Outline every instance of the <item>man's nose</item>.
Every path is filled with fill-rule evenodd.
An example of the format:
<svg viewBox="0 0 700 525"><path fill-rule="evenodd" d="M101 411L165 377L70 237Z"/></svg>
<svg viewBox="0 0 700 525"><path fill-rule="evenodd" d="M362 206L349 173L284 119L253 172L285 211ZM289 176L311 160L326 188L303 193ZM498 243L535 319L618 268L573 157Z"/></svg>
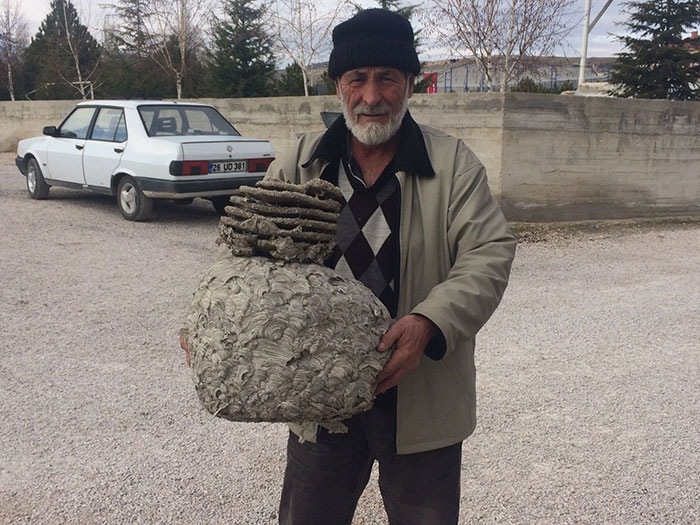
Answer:
<svg viewBox="0 0 700 525"><path fill-rule="evenodd" d="M363 101L367 104L371 106L376 105L381 102L382 98L380 88L377 82L371 79L369 79L365 84L363 92Z"/></svg>

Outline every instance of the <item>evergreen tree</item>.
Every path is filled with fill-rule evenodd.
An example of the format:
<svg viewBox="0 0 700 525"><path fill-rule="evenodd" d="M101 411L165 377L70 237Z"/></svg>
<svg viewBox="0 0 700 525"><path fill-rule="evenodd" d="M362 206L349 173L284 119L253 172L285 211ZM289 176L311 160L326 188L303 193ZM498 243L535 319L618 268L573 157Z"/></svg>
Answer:
<svg viewBox="0 0 700 525"><path fill-rule="evenodd" d="M170 80L162 75L154 75L153 70L156 65L151 55L151 36L148 31L146 24L152 14L149 0L117 0L109 6L115 14L114 24L106 37L101 69L104 82L99 95L108 98L173 98L176 94Z"/></svg>
<svg viewBox="0 0 700 525"><path fill-rule="evenodd" d="M301 67L295 62L287 66L277 86L277 94L280 96L304 96L304 82Z"/></svg>
<svg viewBox="0 0 700 525"><path fill-rule="evenodd" d="M323 71L321 78L321 82L325 83L326 88L325 90L325 94L330 95L336 95L337 93L335 82L328 77L327 71Z"/></svg>
<svg viewBox="0 0 700 525"><path fill-rule="evenodd" d="M617 86L617 96L626 97L651 98L681 100L696 100L700 98L700 59L684 46L685 42L683 34L686 29L700 22L700 0L647 0L643 1L630 1L625 4L630 20L623 24L633 36L616 36L624 44L627 50L619 55L611 75L610 82Z"/></svg>
<svg viewBox="0 0 700 525"><path fill-rule="evenodd" d="M103 82L99 91L99 96L107 98L143 98L147 99L176 98L175 86L167 76L153 73L156 66L150 57L141 58L134 54L130 54L118 49L111 49L104 54L100 69Z"/></svg>
<svg viewBox="0 0 700 525"><path fill-rule="evenodd" d="M272 94L273 76L275 69L275 59L272 49L272 40L266 31L263 20L266 15L265 6L255 7L255 0L224 0L224 17L214 19L214 38L210 70L213 92L218 97L245 97L268 96Z"/></svg>
<svg viewBox="0 0 700 525"><path fill-rule="evenodd" d="M146 24L147 20L153 15L149 8L150 5L148 0L117 0L115 4L110 4L120 22L118 27L114 28L111 35L118 49L132 55L142 58L147 57L149 50L150 36L147 31Z"/></svg>
<svg viewBox="0 0 700 525"><path fill-rule="evenodd" d="M33 98L56 99L64 99L88 96L90 91L89 83L94 83L95 73L101 56L101 46L91 35L87 27L81 24L76 9L70 0L50 0L50 11L40 26L39 30L32 40L25 53L25 77L27 84L26 93L33 93Z"/></svg>
<svg viewBox="0 0 700 525"><path fill-rule="evenodd" d="M509 91L516 92L552 94L560 94L565 91L573 91L574 87L572 82L568 80L560 84L556 84L552 87L548 87L544 85L536 83L531 77L526 77L519 81L517 85L513 86Z"/></svg>

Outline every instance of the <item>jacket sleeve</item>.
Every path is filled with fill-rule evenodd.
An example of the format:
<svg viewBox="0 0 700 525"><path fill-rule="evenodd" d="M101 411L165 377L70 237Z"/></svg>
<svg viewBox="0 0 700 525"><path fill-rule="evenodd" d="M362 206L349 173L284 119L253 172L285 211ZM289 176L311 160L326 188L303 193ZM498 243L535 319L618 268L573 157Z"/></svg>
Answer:
<svg viewBox="0 0 700 525"><path fill-rule="evenodd" d="M469 151L471 160L463 172L454 175L447 215L447 239L453 264L444 280L432 288L425 299L414 307L411 313L425 316L437 325L443 335L434 338L426 349L426 355L436 360L460 346L460 342L473 338L494 312L499 303L507 285L516 244L503 215L489 189L485 169Z"/></svg>
<svg viewBox="0 0 700 525"><path fill-rule="evenodd" d="M307 134L301 135L293 145L285 150L285 152L274 160L270 165L266 173L265 178L298 184L302 183L304 177L302 172L308 173L312 173L314 169L308 170L304 169L301 164L306 161L313 151L314 146L318 141L321 134L317 133L315 134Z"/></svg>

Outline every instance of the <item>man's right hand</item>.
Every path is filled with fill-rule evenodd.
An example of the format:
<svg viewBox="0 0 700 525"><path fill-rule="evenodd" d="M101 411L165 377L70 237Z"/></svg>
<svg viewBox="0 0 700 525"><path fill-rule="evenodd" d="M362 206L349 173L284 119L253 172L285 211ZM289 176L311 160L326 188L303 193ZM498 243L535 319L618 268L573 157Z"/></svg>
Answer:
<svg viewBox="0 0 700 525"><path fill-rule="evenodd" d="M191 367L190 358L190 353L189 346L186 339L186 333L185 329L181 329L179 335L179 339L181 348L185 351L185 358L187 365Z"/></svg>

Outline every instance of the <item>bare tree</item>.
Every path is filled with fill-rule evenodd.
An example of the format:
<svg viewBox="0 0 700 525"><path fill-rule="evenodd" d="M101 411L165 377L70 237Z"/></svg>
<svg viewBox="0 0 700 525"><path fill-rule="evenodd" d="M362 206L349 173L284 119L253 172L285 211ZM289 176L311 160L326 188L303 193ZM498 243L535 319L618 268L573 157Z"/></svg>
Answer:
<svg viewBox="0 0 700 525"><path fill-rule="evenodd" d="M7 71L7 85L11 100L15 101L14 83L13 76L13 65L17 63L19 57L26 46L28 41L27 30L27 23L22 13L20 0L0 0L0 42L2 57L6 63Z"/></svg>
<svg viewBox="0 0 700 525"><path fill-rule="evenodd" d="M94 98L93 82L92 78L100 63L100 53L96 42L89 32L87 26L83 26L78 22L74 7L66 0L61 0L62 17L61 21L63 25L64 49L71 58L76 80L72 80L62 73L59 68L58 72L64 82L74 87L79 93L83 99L87 99L89 94L90 98ZM85 53L88 48L96 49L96 57L92 64L87 65L83 59ZM90 14L88 9L87 17L89 21Z"/></svg>
<svg viewBox="0 0 700 525"><path fill-rule="evenodd" d="M210 0L151 0L151 10L150 15L147 19L151 43L154 51L154 58L160 67L175 79L178 99L182 98L182 92L183 80L187 71L187 59L204 43L201 35L207 33L202 30L211 14L214 2Z"/></svg>
<svg viewBox="0 0 700 525"><path fill-rule="evenodd" d="M312 62L325 57L331 47L331 32L336 22L349 5L344 1L338 1L332 9L325 10L318 8L314 0L277 0L273 14L274 22L274 36L277 50L301 67L303 79L305 96L309 95L308 86Z"/></svg>
<svg viewBox="0 0 700 525"><path fill-rule="evenodd" d="M431 0L428 10L428 18L438 40L463 57L473 56L482 72L488 91L492 90L497 78L500 83L500 91L505 91L515 77L525 72L536 69L541 58L552 53L572 28L570 11L576 0Z"/></svg>

